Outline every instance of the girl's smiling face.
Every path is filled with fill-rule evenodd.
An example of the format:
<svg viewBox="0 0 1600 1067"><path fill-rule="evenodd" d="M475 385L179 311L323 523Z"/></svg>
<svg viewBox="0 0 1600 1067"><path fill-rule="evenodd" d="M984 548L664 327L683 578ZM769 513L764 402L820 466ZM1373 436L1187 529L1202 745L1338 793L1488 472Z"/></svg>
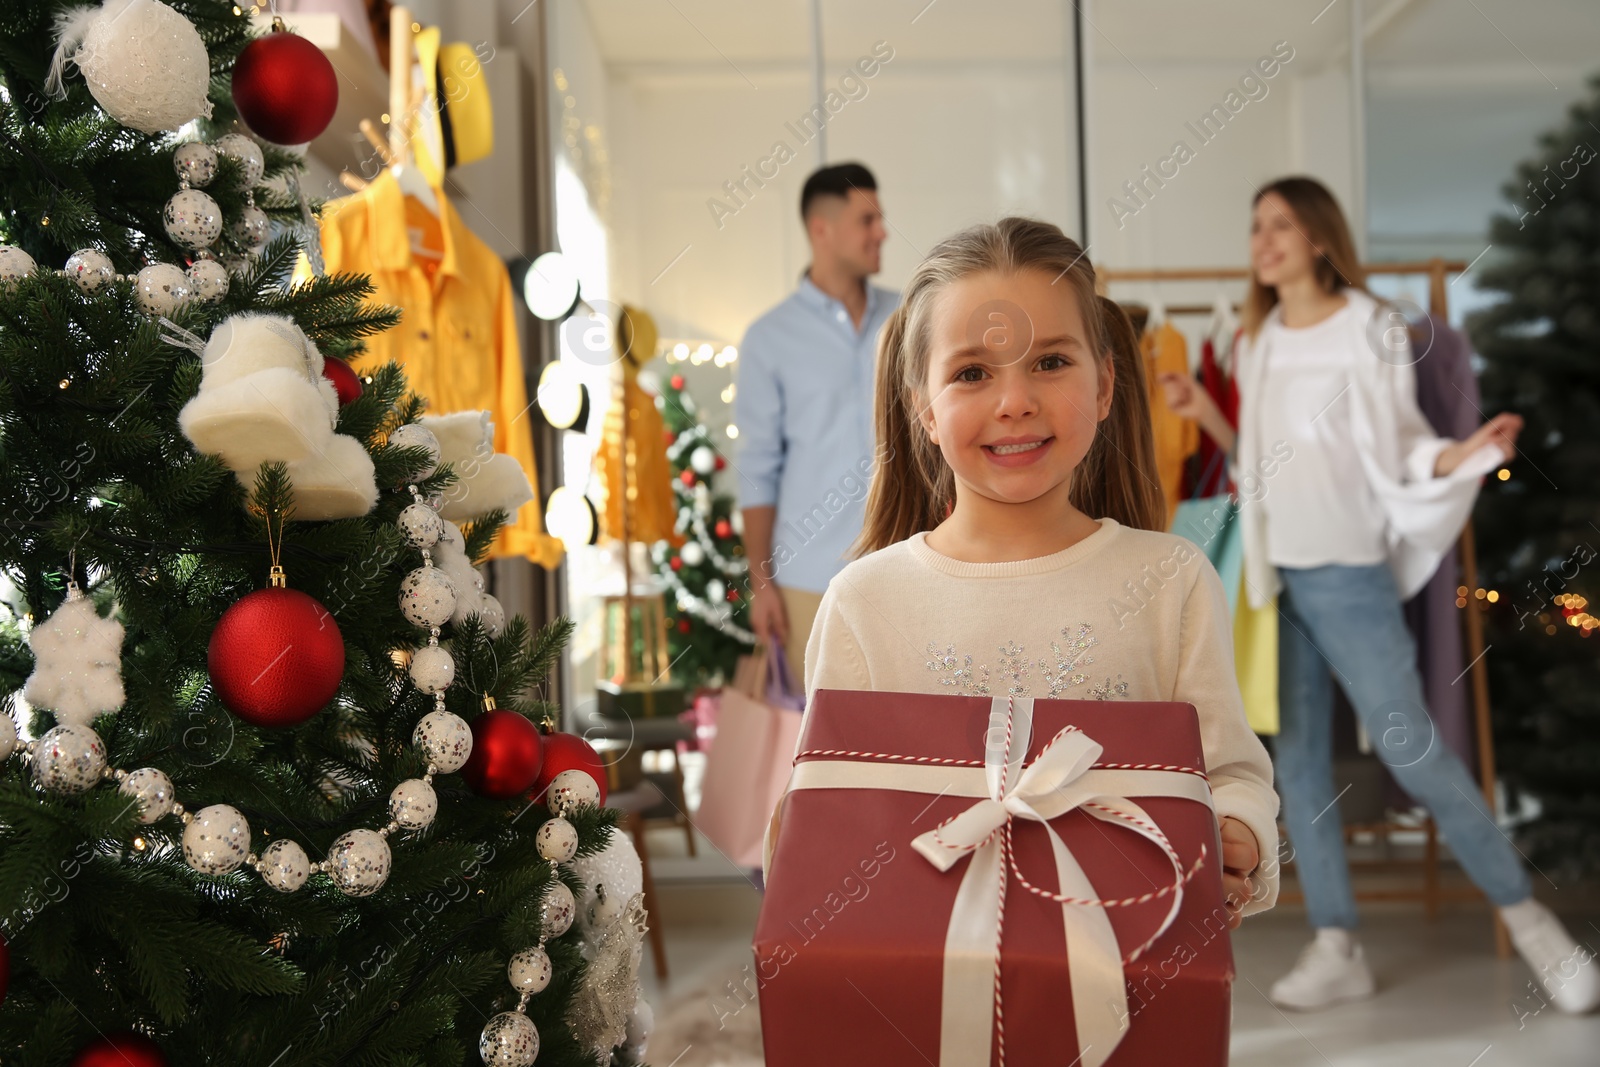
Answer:
<svg viewBox="0 0 1600 1067"><path fill-rule="evenodd" d="M953 472L958 488L1000 503L1023 504L1055 492L1067 494L1073 471L1089 452L1099 423L1110 414L1113 383L1112 360L1096 358L1074 291L1042 271L1027 269L1011 275L990 271L969 275L944 287L930 318L928 368L920 420Z"/></svg>

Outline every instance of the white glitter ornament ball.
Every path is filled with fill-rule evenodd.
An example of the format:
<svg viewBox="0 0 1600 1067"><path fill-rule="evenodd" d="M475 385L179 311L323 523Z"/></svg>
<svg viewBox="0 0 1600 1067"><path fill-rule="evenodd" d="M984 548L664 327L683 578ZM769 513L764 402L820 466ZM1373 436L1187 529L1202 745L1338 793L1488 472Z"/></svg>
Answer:
<svg viewBox="0 0 1600 1067"><path fill-rule="evenodd" d="M421 567L409 573L402 581L400 589L400 608L406 619L417 627L430 628L442 625L451 618L456 606L456 594L450 579L440 569L433 567Z"/></svg>
<svg viewBox="0 0 1600 1067"><path fill-rule="evenodd" d="M200 189L180 189L166 204L163 213L163 225L169 237L177 244L193 252L210 247L222 233L222 218L220 206L210 195Z"/></svg>
<svg viewBox="0 0 1600 1067"><path fill-rule="evenodd" d="M541 901L541 937L545 939L559 937L570 929L576 913L576 903L571 890L562 882L557 880L549 887Z"/></svg>
<svg viewBox="0 0 1600 1067"><path fill-rule="evenodd" d="M259 184L264 173L264 157L260 146L250 138L240 133L231 133L219 138L213 144L216 153L238 161L240 165L242 187L248 190L253 188Z"/></svg>
<svg viewBox="0 0 1600 1067"><path fill-rule="evenodd" d="M696 567L702 564L706 558L703 549L697 541L688 541L679 549L679 555L685 565L692 567Z"/></svg>
<svg viewBox="0 0 1600 1067"><path fill-rule="evenodd" d="M588 925L586 935L595 928L597 909L601 918L615 918L609 911L614 900L620 908L635 894L643 891L643 871L640 859L628 834L612 831L609 844L600 852L576 858L569 869L587 886L582 902L583 919ZM604 886L606 905L599 907L599 889Z"/></svg>
<svg viewBox="0 0 1600 1067"><path fill-rule="evenodd" d="M409 546L416 548L430 548L438 542L444 531L444 522L435 510L422 503L413 503L402 510L397 519L397 523L404 539Z"/></svg>
<svg viewBox="0 0 1600 1067"><path fill-rule="evenodd" d="M265 213L258 207L248 203L241 210L239 214L228 226L228 232L239 245L252 255L257 255L265 248L270 232L270 221Z"/></svg>
<svg viewBox="0 0 1600 1067"><path fill-rule="evenodd" d="M297 842L287 839L278 839L270 844L262 853L258 869L265 883L270 887L280 892L294 892L303 886L310 874L311 864L306 852Z"/></svg>
<svg viewBox="0 0 1600 1067"><path fill-rule="evenodd" d="M8 758L16 749L18 745L18 733L14 722L8 713L0 712L0 761Z"/></svg>
<svg viewBox="0 0 1600 1067"><path fill-rule="evenodd" d="M701 445L692 451L690 457L690 465L696 473L704 476L713 473L715 469L715 453L709 446Z"/></svg>
<svg viewBox="0 0 1600 1067"><path fill-rule="evenodd" d="M628 898L623 897L620 893L608 890L604 884L595 886L595 895L585 912L585 927L587 931L599 931L605 929L622 917L628 903Z"/></svg>
<svg viewBox="0 0 1600 1067"><path fill-rule="evenodd" d="M498 637L504 630L506 619L504 608L497 598L490 594L484 593L481 598L481 604L478 614L485 629L490 637Z"/></svg>
<svg viewBox="0 0 1600 1067"><path fill-rule="evenodd" d="M27 252L17 246L7 245L0 245L0 284L8 283L32 275L36 268L36 262Z"/></svg>
<svg viewBox="0 0 1600 1067"><path fill-rule="evenodd" d="M141 268L135 280L135 298L140 310L149 315L167 316L174 312L192 293L190 280L183 270L171 264L157 263Z"/></svg>
<svg viewBox="0 0 1600 1067"><path fill-rule="evenodd" d="M356 829L345 833L334 841L327 859L327 872L341 891L350 896L361 897L370 895L382 887L389 875L392 858L388 843L382 835L367 829Z"/></svg>
<svg viewBox="0 0 1600 1067"><path fill-rule="evenodd" d="M572 824L565 819L558 816L550 819L541 825L536 835L536 847L541 857L554 863L563 863L572 859L576 852L578 844L578 834Z"/></svg>
<svg viewBox="0 0 1600 1067"><path fill-rule="evenodd" d="M95 731L84 725L61 725L50 730L38 739L33 756L33 776L37 784L48 791L69 794L80 793L90 788L100 780L106 767L106 750L103 742Z"/></svg>
<svg viewBox="0 0 1600 1067"><path fill-rule="evenodd" d="M438 808L437 795L429 782L423 779L411 779L400 782L391 793L389 803L391 818L405 830L424 830L434 821Z"/></svg>
<svg viewBox="0 0 1600 1067"><path fill-rule="evenodd" d="M170 813L175 801L175 792L173 784L168 776L158 768L146 767L132 771L122 780L118 791L134 800L138 811L138 822L147 825L152 824Z"/></svg>
<svg viewBox="0 0 1600 1067"><path fill-rule="evenodd" d="M721 604L726 596L726 585L719 579L713 578L708 581L706 587L706 599L713 604Z"/></svg>
<svg viewBox="0 0 1600 1067"><path fill-rule="evenodd" d="M553 963L543 948L535 946L523 950L513 955L508 966L508 977L513 988L520 993L537 994L547 988L553 977Z"/></svg>
<svg viewBox="0 0 1600 1067"><path fill-rule="evenodd" d="M629 1015L626 1030L626 1043L635 1049L635 1059L643 1059L644 1047L653 1028L653 1010L649 1004L641 998L635 1004Z"/></svg>
<svg viewBox="0 0 1600 1067"><path fill-rule="evenodd" d="M191 868L203 874L220 875L236 870L249 855L251 836L250 828L242 813L229 805L216 804L200 809L185 828L182 841L185 858Z"/></svg>
<svg viewBox="0 0 1600 1067"><path fill-rule="evenodd" d="M463 766L471 754L473 741L470 725L459 716L447 711L434 711L424 716L414 730L412 742L439 773L451 773Z"/></svg>
<svg viewBox="0 0 1600 1067"><path fill-rule="evenodd" d="M410 677L419 690L430 695L444 691L454 681L455 667L451 653L442 647L429 645L418 650L413 654L409 670Z"/></svg>
<svg viewBox="0 0 1600 1067"><path fill-rule="evenodd" d="M550 811L559 816L565 816L581 805L598 806L600 801L600 788L590 773L576 768L562 771L553 778L546 792L545 801Z"/></svg>
<svg viewBox="0 0 1600 1067"><path fill-rule="evenodd" d="M539 1034L533 1022L519 1012L504 1012L491 1017L483 1032L479 1044L480 1055L486 1067L531 1067L535 1062L540 1046Z"/></svg>
<svg viewBox="0 0 1600 1067"><path fill-rule="evenodd" d="M207 186L215 176L218 160L217 152L210 146L201 142L188 142L181 145L174 151L173 164L180 181L196 188Z"/></svg>
<svg viewBox="0 0 1600 1067"><path fill-rule="evenodd" d="M423 448L427 450L431 461L413 476L418 480L430 477L439 467L441 453L439 440L432 432L422 425L413 423L400 426L388 435L388 446L398 448Z"/></svg>
<svg viewBox="0 0 1600 1067"><path fill-rule="evenodd" d="M204 258L193 262L188 270L193 296L207 303L215 303L221 301L228 293L230 286L230 275L226 267L216 259Z"/></svg>
<svg viewBox="0 0 1600 1067"><path fill-rule="evenodd" d="M86 293L94 293L114 280L116 272L112 261L102 252L96 249L86 248L75 252L66 260L65 269L68 276Z"/></svg>
<svg viewBox="0 0 1600 1067"><path fill-rule="evenodd" d="M79 9L57 25L59 44L46 85L47 92L60 81L69 58L82 73L96 102L118 123L147 134L174 130L199 117L210 117L212 110L207 97L210 69L206 45L195 28L182 14L156 0L108 0L97 10Z"/></svg>

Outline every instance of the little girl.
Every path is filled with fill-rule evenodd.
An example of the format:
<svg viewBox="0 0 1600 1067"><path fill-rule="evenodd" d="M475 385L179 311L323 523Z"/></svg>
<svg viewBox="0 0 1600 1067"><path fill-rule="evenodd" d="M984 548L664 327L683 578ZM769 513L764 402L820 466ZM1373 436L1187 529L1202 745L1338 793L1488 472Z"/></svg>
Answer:
<svg viewBox="0 0 1600 1067"><path fill-rule="evenodd" d="M916 271L880 339L875 396L876 431L883 465L873 477L858 557L829 583L806 652L806 688L1187 702L1196 707L1223 845L1224 886L1236 926L1240 915L1271 907L1277 895L1277 802L1268 755L1248 726L1234 672L1229 615L1222 583L1209 561L1188 541L1161 531L1166 511L1155 468L1142 359L1127 319L1115 305L1096 296L1094 272L1082 249L1052 224L1011 217L961 232L937 246Z"/></svg>

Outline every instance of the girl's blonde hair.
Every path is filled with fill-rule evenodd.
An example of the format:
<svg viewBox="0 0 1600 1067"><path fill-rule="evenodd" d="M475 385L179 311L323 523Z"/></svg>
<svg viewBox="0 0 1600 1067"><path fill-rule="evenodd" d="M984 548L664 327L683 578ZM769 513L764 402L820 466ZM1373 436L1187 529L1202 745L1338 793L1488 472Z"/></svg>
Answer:
<svg viewBox="0 0 1600 1067"><path fill-rule="evenodd" d="M1366 291L1366 279L1345 217L1336 199L1324 185L1310 177L1292 176L1273 181L1260 189L1252 202L1252 209L1267 195L1275 194L1287 203L1294 213L1296 226L1320 253L1314 264L1316 280L1323 291L1331 294L1346 288ZM1268 315L1278 302L1277 288L1262 285L1252 269L1248 292L1242 310L1242 324L1247 336L1254 339Z"/></svg>
<svg viewBox="0 0 1600 1067"><path fill-rule="evenodd" d="M1111 408L1085 458L1074 471L1068 495L1073 506L1091 517L1108 516L1127 526L1158 531L1166 528L1166 509L1156 469L1143 358L1131 326L1118 306L1096 295L1094 268L1078 244L1052 224L1028 218L1011 217L965 230L939 243L916 270L880 336L875 387L875 415L878 461L868 496L866 519L854 553L862 556L939 525L956 499L953 473L919 422L927 383L930 320L937 295L950 283L982 271L1014 274L1028 269L1048 273L1078 304L1096 363L1111 359L1115 375Z"/></svg>

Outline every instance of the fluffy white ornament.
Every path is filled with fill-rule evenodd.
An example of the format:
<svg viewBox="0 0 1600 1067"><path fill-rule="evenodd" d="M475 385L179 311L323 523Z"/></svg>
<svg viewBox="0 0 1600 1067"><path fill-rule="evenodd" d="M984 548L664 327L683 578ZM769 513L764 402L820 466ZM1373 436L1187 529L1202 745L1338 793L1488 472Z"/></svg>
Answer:
<svg viewBox="0 0 1600 1067"><path fill-rule="evenodd" d="M147 134L176 129L193 119L211 116L212 108L207 96L210 73L208 50L194 26L181 14L157 0L107 0L100 9L79 8L58 17L56 29L58 44L45 85L47 92L64 97L65 64L71 60L82 73L96 102L118 123Z"/></svg>
<svg viewBox="0 0 1600 1067"><path fill-rule="evenodd" d="M600 799L600 788L590 773L574 768L559 772L551 781L546 793L545 802L551 812L564 817L581 805L598 806Z"/></svg>
<svg viewBox="0 0 1600 1067"><path fill-rule="evenodd" d="M402 581L400 588L400 609L405 618L416 626L426 628L441 626L452 617L456 607L457 598L454 584L442 570L436 567L421 567L410 572Z"/></svg>
<svg viewBox="0 0 1600 1067"><path fill-rule="evenodd" d="M482 1033L479 1046L480 1056L486 1067L530 1067L535 1063L540 1046L539 1034L532 1021L519 1012L502 1012L492 1017Z"/></svg>
<svg viewBox="0 0 1600 1067"><path fill-rule="evenodd" d="M175 792L173 784L168 776L158 768L146 767L131 772L124 777L119 787L119 791L133 800L138 810L138 822L147 825L152 824L171 812L175 801Z"/></svg>
<svg viewBox="0 0 1600 1067"><path fill-rule="evenodd" d="M685 565L695 567L700 565L706 560L705 552L699 543L691 540L682 545L679 551L679 555Z"/></svg>
<svg viewBox="0 0 1600 1067"><path fill-rule="evenodd" d="M23 693L29 704L53 710L59 723L89 726L98 715L118 709L125 699L120 670L123 627L115 618L100 618L92 601L74 584L69 587L68 597L51 616L32 630L28 639L37 661Z"/></svg>
<svg viewBox="0 0 1600 1067"><path fill-rule="evenodd" d="M208 303L220 302L228 293L231 281L229 272L218 260L208 258L194 260L188 271L193 294L196 298Z"/></svg>
<svg viewBox="0 0 1600 1067"><path fill-rule="evenodd" d="M424 716L414 730L412 741L439 773L451 773L463 766L471 754L473 742L471 728L464 719L448 711L434 711Z"/></svg>
<svg viewBox="0 0 1600 1067"><path fill-rule="evenodd" d="M177 244L191 251L197 251L210 247L221 234L223 222L220 206L210 195L200 189L179 189L166 204L163 213L163 225L169 237Z"/></svg>
<svg viewBox="0 0 1600 1067"><path fill-rule="evenodd" d="M85 293L95 293L113 280L116 274L112 261L102 252L96 249L86 248L75 252L66 260L65 271Z"/></svg>
<svg viewBox="0 0 1600 1067"><path fill-rule="evenodd" d="M303 886L310 874L310 860L301 845L291 839L278 839L270 844L261 855L257 868L266 884L279 892L294 892Z"/></svg>
<svg viewBox="0 0 1600 1067"><path fill-rule="evenodd" d="M537 994L547 988L553 976L553 964L543 947L533 946L514 954L508 964L508 976L511 986L520 993Z"/></svg>
<svg viewBox="0 0 1600 1067"><path fill-rule="evenodd" d="M536 834L536 847L541 857L554 863L563 863L572 859L576 852L578 844L578 834L572 824L565 819L558 816L553 817L542 824Z"/></svg>
<svg viewBox="0 0 1600 1067"><path fill-rule="evenodd" d="M19 738L15 723L9 713L0 712L0 762L8 758L17 749Z"/></svg>
<svg viewBox="0 0 1600 1067"><path fill-rule="evenodd" d="M445 490L445 501L439 512L444 518L454 520L472 519L499 508L513 515L525 503L533 499L532 487L520 464L510 456L494 451L494 425L489 411L466 411L438 416L425 416L419 421L436 435L440 445L442 462L451 464L457 480Z"/></svg>
<svg viewBox="0 0 1600 1067"><path fill-rule="evenodd" d="M437 813L438 805L437 795L429 782L423 779L411 779L400 782L391 793L389 803L391 818L405 830L425 830L433 821Z"/></svg>
<svg viewBox="0 0 1600 1067"><path fill-rule="evenodd" d="M0 284L12 282L32 275L36 269L36 262L27 252L17 246L7 245L0 245Z"/></svg>
<svg viewBox="0 0 1600 1067"><path fill-rule="evenodd" d="M714 578L708 581L706 587L706 599L713 604L720 604L726 598L726 585L722 580Z"/></svg>
<svg viewBox="0 0 1600 1067"><path fill-rule="evenodd" d="M397 524L406 543L411 547L419 549L430 548L436 544L444 531L444 522L433 509L422 503L412 503L402 510L397 519Z"/></svg>
<svg viewBox="0 0 1600 1067"><path fill-rule="evenodd" d="M431 695L445 690L453 682L455 671L453 657L447 649L436 645L422 647L413 653L409 669L409 676L420 691Z"/></svg>
<svg viewBox="0 0 1600 1067"><path fill-rule="evenodd" d="M441 449L440 442L431 430L420 424L405 424L388 433L388 446L395 448L421 448L426 450L429 458L425 466L414 474L415 479L420 480L430 477L437 469L441 461Z"/></svg>
<svg viewBox="0 0 1600 1067"><path fill-rule="evenodd" d="M240 164L241 176L240 185L247 190L251 190L260 183L264 172L264 157L260 146L249 137L239 133L231 133L218 138L213 146L217 154L236 160Z"/></svg>
<svg viewBox="0 0 1600 1067"><path fill-rule="evenodd" d="M624 903L643 890L643 867L629 835L613 830L607 847L597 853L575 858L570 868L585 885L585 893L579 902L586 937L598 928L591 913L598 899L598 887L606 886L606 899Z"/></svg>
<svg viewBox="0 0 1600 1067"><path fill-rule="evenodd" d="M94 786L101 778L106 768L106 751L103 741L90 727L81 725L61 725L52 729L39 738L34 749L32 767L34 780L40 787L52 792L71 794L80 793Z"/></svg>
<svg viewBox="0 0 1600 1067"><path fill-rule="evenodd" d="M709 446L701 445L693 450L690 456L690 465L695 472L703 476L712 474L715 469L715 453Z"/></svg>
<svg viewBox="0 0 1600 1067"><path fill-rule="evenodd" d="M433 561L450 579L456 595L456 606L450 618L458 626L471 616L481 614L483 609L484 581L482 574L474 567L466 553L464 536L456 524L442 519L441 535L434 548Z"/></svg>
<svg viewBox="0 0 1600 1067"><path fill-rule="evenodd" d="M228 225L228 233L249 255L259 255L266 245L270 235L270 220L263 210L253 204L246 204Z"/></svg>
<svg viewBox="0 0 1600 1067"><path fill-rule="evenodd" d="M180 267L166 263L157 263L142 267L135 278L135 300L141 311L151 316L169 316L192 295L190 279Z"/></svg>
<svg viewBox="0 0 1600 1067"><path fill-rule="evenodd" d="M191 868L203 874L220 875L236 870L246 859L250 851L251 832L248 823L238 810L226 804L214 804L201 809L185 828L182 841L185 858Z"/></svg>
<svg viewBox="0 0 1600 1067"><path fill-rule="evenodd" d="M385 837L370 829L355 829L342 834L332 843L327 860L327 872L339 889L351 897L364 897L377 892L388 879L392 860L390 849Z"/></svg>
<svg viewBox="0 0 1600 1067"><path fill-rule="evenodd" d="M541 919L540 933L542 938L549 939L561 936L570 929L576 913L576 904L571 890L562 882L558 880L553 882L544 895L540 903Z"/></svg>
<svg viewBox="0 0 1600 1067"><path fill-rule="evenodd" d="M180 145L175 149L173 159L174 169L181 182L196 188L207 186L215 176L218 160L217 153L212 147L201 142L188 142Z"/></svg>

